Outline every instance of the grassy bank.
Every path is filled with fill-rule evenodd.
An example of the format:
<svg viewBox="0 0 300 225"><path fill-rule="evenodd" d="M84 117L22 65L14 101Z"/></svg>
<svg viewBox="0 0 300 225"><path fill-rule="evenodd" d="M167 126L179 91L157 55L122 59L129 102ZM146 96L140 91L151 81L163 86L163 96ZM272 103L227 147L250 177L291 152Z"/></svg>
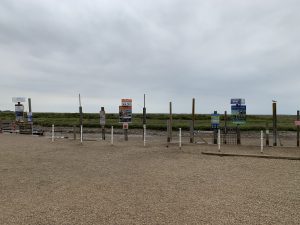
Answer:
<svg viewBox="0 0 300 225"><path fill-rule="evenodd" d="M64 126L71 127L79 124L79 113L34 113L33 118L34 124L42 126L49 127L53 124L56 126ZM267 122L271 130L272 126L272 115L248 115L246 124L240 126L241 130L258 130L265 129ZM166 130L166 125L168 118L168 114L147 114L147 129ZM296 116L290 115L278 115L278 129L284 131L295 131L296 127L294 124L294 120L296 120ZM191 114L173 114L173 129L181 128L187 130L189 129L190 123L192 117ZM210 115L206 114L197 114L196 117L195 128L202 130L210 130ZM99 114L95 113L84 113L83 118L83 123L84 127L99 127ZM107 127L113 126L120 129L121 125L118 119L118 114L106 114L106 121ZM130 124L130 128L142 128L142 114L134 114L132 124ZM14 120L15 116L13 112L0 112L0 120ZM236 126L230 120L230 114L228 117L228 126ZM224 126L224 117L221 115L221 126Z"/></svg>

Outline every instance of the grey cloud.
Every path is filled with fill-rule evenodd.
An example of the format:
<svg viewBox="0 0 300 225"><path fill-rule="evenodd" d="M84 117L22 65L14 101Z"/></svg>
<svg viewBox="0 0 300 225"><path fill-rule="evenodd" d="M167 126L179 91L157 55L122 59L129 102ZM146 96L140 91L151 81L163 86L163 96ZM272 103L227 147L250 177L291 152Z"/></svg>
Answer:
<svg viewBox="0 0 300 225"><path fill-rule="evenodd" d="M41 95L53 102L53 96L59 95L69 104L68 96L72 97L79 92L88 99L112 99L108 106L112 110L121 97L131 97L140 101L143 93L147 92L150 106L149 112L166 112L168 100L178 101L176 111L185 112L191 98L195 97L207 105L201 108L207 113L218 107L225 109L231 97L246 97L252 105L248 107L251 113L270 113L268 105L272 98L277 98L284 102L282 113L293 113L300 104L289 95L300 95L296 83L300 84L299 71L300 46L299 17L297 10L300 5L296 0L282 1L191 1L107 1L43 1L33 0L24 2L3 0L0 4L0 55L1 77L6 77L2 84L11 87L3 93L0 103L1 108L10 107L10 99L19 89L21 94ZM50 108L40 107L37 101L37 111L61 111L49 101ZM94 106L90 103L89 110L98 112L98 106Z"/></svg>

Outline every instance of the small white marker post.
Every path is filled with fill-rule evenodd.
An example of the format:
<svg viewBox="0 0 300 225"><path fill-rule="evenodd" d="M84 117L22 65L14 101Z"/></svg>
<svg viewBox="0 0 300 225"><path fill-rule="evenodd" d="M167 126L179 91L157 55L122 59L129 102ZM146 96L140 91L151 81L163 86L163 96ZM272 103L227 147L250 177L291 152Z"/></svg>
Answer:
<svg viewBox="0 0 300 225"><path fill-rule="evenodd" d="M144 142L144 148L146 145L146 126L144 123L143 128L143 132L144 136L143 134L144 138L143 140Z"/></svg>
<svg viewBox="0 0 300 225"><path fill-rule="evenodd" d="M182 146L181 139L181 128L179 128L179 148L180 150Z"/></svg>
<svg viewBox="0 0 300 225"><path fill-rule="evenodd" d="M83 127L81 124L80 129L80 141L82 145L83 142Z"/></svg>
<svg viewBox="0 0 300 225"><path fill-rule="evenodd" d="M261 129L261 153L263 153L263 146L264 140L263 135L263 131Z"/></svg>
<svg viewBox="0 0 300 225"><path fill-rule="evenodd" d="M54 124L52 124L52 142L54 142Z"/></svg>
<svg viewBox="0 0 300 225"><path fill-rule="evenodd" d="M113 134L114 136L113 126L111 126L111 145L113 145Z"/></svg>
<svg viewBox="0 0 300 225"><path fill-rule="evenodd" d="M221 136L220 129L218 129L218 150L220 153L221 141Z"/></svg>

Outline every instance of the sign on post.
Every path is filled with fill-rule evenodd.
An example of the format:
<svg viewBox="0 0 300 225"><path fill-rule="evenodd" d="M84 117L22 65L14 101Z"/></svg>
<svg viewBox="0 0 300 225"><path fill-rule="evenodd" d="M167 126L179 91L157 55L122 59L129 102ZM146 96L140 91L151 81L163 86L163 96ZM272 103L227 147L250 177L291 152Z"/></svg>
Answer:
<svg viewBox="0 0 300 225"><path fill-rule="evenodd" d="M300 121L296 121L298 120L294 121L295 125L296 126L300 126Z"/></svg>
<svg viewBox="0 0 300 225"><path fill-rule="evenodd" d="M105 126L106 120L105 111L104 111L104 107L102 107L103 109L101 109L100 114L100 126Z"/></svg>
<svg viewBox="0 0 300 225"><path fill-rule="evenodd" d="M216 113L212 114L211 115L211 126L214 130L215 129L219 128L220 122L220 115Z"/></svg>
<svg viewBox="0 0 300 225"><path fill-rule="evenodd" d="M239 98L235 98L231 99L231 106L232 122L236 124L244 124L246 121L246 110L245 99Z"/></svg>
<svg viewBox="0 0 300 225"><path fill-rule="evenodd" d="M119 106L119 122L122 123L131 123L132 121L132 99L121 99L121 106Z"/></svg>
<svg viewBox="0 0 300 225"><path fill-rule="evenodd" d="M240 124L244 124L246 121L246 105L232 105L231 107L232 121L233 123Z"/></svg>

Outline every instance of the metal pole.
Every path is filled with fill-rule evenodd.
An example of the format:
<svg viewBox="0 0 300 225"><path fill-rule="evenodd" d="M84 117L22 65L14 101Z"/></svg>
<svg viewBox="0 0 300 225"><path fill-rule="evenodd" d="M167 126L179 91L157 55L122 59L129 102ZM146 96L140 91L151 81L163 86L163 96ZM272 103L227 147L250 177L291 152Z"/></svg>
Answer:
<svg viewBox="0 0 300 225"><path fill-rule="evenodd" d="M113 134L114 136L113 126L111 126L111 145L115 144L114 143L114 141Z"/></svg>
<svg viewBox="0 0 300 225"><path fill-rule="evenodd" d="M218 150L220 153L221 141L221 136L220 129L218 129Z"/></svg>
<svg viewBox="0 0 300 225"><path fill-rule="evenodd" d="M181 139L181 128L179 128L179 148L180 150L182 146Z"/></svg>
<svg viewBox="0 0 300 225"><path fill-rule="evenodd" d="M146 124L144 124L143 127L143 134L144 148L146 145Z"/></svg>
<svg viewBox="0 0 300 225"><path fill-rule="evenodd" d="M52 124L52 142L54 142L54 124Z"/></svg>
<svg viewBox="0 0 300 225"><path fill-rule="evenodd" d="M298 124L297 126L297 147L299 147L299 127L300 127ZM297 120L298 122L300 118L299 117L299 109L297 112Z"/></svg>
<svg viewBox="0 0 300 225"><path fill-rule="evenodd" d="M263 130L261 130L261 153L263 153L263 145L264 141L263 134Z"/></svg>
<svg viewBox="0 0 300 225"><path fill-rule="evenodd" d="M277 115L276 102L274 102L272 103L273 117L273 146L277 146Z"/></svg>

